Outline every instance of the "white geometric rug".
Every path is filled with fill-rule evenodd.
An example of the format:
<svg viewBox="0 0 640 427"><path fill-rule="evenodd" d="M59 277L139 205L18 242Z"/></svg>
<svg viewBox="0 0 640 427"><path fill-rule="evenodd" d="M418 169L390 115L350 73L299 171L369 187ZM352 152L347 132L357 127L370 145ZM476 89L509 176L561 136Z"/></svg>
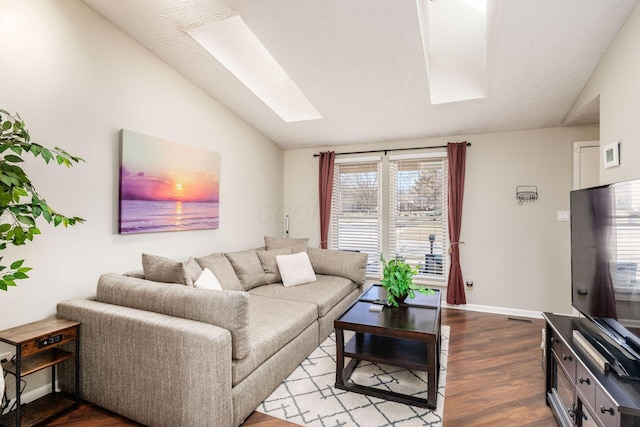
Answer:
<svg viewBox="0 0 640 427"><path fill-rule="evenodd" d="M442 325L441 334L441 355L437 404L435 410L412 406L368 396L335 388L336 346L334 333L326 340L255 410L274 417L304 426L321 427L388 427L442 426L450 327ZM412 371L407 369L361 361L351 377L355 383L412 395L426 399L427 395L426 373L422 371Z"/></svg>

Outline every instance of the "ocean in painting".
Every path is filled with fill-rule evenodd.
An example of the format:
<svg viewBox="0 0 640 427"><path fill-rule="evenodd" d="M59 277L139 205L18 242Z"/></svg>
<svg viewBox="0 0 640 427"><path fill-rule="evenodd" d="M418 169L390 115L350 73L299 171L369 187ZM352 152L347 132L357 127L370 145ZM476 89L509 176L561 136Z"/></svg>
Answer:
<svg viewBox="0 0 640 427"><path fill-rule="evenodd" d="M219 202L192 202L166 201L120 200L120 234L136 233L206 229L217 229L219 224Z"/></svg>

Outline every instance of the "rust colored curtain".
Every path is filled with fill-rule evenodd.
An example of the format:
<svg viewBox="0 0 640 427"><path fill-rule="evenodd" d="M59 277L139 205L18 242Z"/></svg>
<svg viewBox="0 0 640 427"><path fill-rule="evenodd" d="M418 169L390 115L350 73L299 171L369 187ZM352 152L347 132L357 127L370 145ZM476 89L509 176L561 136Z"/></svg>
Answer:
<svg viewBox="0 0 640 427"><path fill-rule="evenodd" d="M447 289L447 303L452 304L466 304L466 299L460 261L459 249L464 189L466 155L467 141L460 143L447 143L448 165L448 225L450 244L451 261Z"/></svg>
<svg viewBox="0 0 640 427"><path fill-rule="evenodd" d="M331 151L326 152L321 152L319 155L319 199L320 221L321 249L327 249L328 230L330 222L331 206L334 172L335 152Z"/></svg>

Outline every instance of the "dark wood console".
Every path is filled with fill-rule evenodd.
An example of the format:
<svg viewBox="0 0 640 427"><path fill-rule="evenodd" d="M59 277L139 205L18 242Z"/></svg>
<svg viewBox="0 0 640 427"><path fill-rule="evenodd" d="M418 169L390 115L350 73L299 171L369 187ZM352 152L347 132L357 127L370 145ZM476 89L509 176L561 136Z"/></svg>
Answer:
<svg viewBox="0 0 640 427"><path fill-rule="evenodd" d="M546 389L546 399L559 425L565 427L583 426L612 427L640 427L640 381L621 378L614 372L603 369L593 357L573 338L575 330L594 333L599 333L597 328L589 319L543 313L546 320L545 349Z"/></svg>

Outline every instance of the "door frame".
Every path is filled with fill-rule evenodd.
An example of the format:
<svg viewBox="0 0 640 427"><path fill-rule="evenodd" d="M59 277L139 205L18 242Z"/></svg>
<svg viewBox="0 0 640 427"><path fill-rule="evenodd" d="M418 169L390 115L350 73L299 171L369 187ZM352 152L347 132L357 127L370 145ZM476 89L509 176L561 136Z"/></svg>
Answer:
<svg viewBox="0 0 640 427"><path fill-rule="evenodd" d="M580 161L581 149L584 147L600 147L600 140L593 140L591 141L578 141L573 143L573 189L577 189L580 184Z"/></svg>

